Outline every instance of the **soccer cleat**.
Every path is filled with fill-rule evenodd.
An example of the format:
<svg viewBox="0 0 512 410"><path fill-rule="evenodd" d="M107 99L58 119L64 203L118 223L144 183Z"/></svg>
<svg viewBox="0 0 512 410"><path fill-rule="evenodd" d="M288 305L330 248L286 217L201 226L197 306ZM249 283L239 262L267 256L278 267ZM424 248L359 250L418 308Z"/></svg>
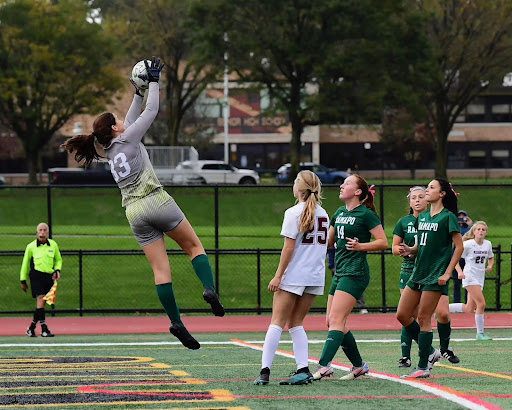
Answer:
<svg viewBox="0 0 512 410"><path fill-rule="evenodd" d="M268 367L267 368L263 368L260 372L260 374L259 378L255 380L253 384L256 385L268 385L269 383L269 377L270 371Z"/></svg>
<svg viewBox="0 0 512 410"><path fill-rule="evenodd" d="M210 288L206 288L203 294L203 298L207 303L211 305L211 307L212 311L215 316L219 316L221 317L225 315L225 311L223 306L220 301L218 296L215 292L215 291Z"/></svg>
<svg viewBox="0 0 512 410"><path fill-rule="evenodd" d="M402 379L406 379L413 378L417 379L422 378L426 378L430 377L430 372L428 369L414 368L409 374L400 376Z"/></svg>
<svg viewBox="0 0 512 410"><path fill-rule="evenodd" d="M319 364L313 374L313 380L319 380L326 377L330 377L334 374L334 369L328 364L327 366L323 366Z"/></svg>
<svg viewBox="0 0 512 410"><path fill-rule="evenodd" d="M170 328L170 333L177 337L182 344L189 349L196 350L200 348L200 344L188 331L185 326L181 323L173 323Z"/></svg>
<svg viewBox="0 0 512 410"><path fill-rule="evenodd" d="M367 309L366 308L362 308L359 313L362 314L367 314L369 313Z"/></svg>
<svg viewBox="0 0 512 410"><path fill-rule="evenodd" d="M440 350L438 349L434 349L434 351L429 355L428 360L428 368L429 372L431 371L434 366L435 363L441 360L442 356ZM419 369L421 368L416 368Z"/></svg>
<svg viewBox="0 0 512 410"><path fill-rule="evenodd" d="M362 366L358 367L352 367L349 373L346 375L340 378L340 380L352 380L368 373L370 369L368 365L364 362L363 362Z"/></svg>
<svg viewBox="0 0 512 410"><path fill-rule="evenodd" d="M42 327L41 332L41 336L44 337L54 337L54 333L53 335L48 328L49 327L43 326Z"/></svg>
<svg viewBox="0 0 512 410"><path fill-rule="evenodd" d="M30 337L37 337L35 333L35 328L33 328L29 327L26 332L26 335Z"/></svg>
<svg viewBox="0 0 512 410"><path fill-rule="evenodd" d="M292 373L290 378L286 380L281 381L279 385L302 385L312 383L313 379L313 378L312 374L308 371L306 372L296 372Z"/></svg>
<svg viewBox="0 0 512 410"><path fill-rule="evenodd" d="M477 341L486 341L491 340L493 339L489 337L483 333L477 333L476 338Z"/></svg>
<svg viewBox="0 0 512 410"><path fill-rule="evenodd" d="M401 368L407 367L411 367L411 359L407 357L403 356L398 362L399 362L398 367Z"/></svg>
<svg viewBox="0 0 512 410"><path fill-rule="evenodd" d="M460 362L460 360L456 354L454 353L453 348L448 348L448 350L442 353L442 356L447 359L451 363L456 364Z"/></svg>

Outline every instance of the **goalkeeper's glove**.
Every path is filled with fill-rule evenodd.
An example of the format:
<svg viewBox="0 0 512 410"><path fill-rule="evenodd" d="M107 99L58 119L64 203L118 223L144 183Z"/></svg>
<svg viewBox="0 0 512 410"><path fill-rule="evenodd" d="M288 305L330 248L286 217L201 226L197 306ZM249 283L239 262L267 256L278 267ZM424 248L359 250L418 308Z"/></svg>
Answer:
<svg viewBox="0 0 512 410"><path fill-rule="evenodd" d="M160 64L160 58L157 59L154 55L151 61L151 65L148 65L148 64L147 60L144 60L144 61L146 68L147 74L147 78L148 82L159 82L160 77L160 73L164 66L164 63Z"/></svg>

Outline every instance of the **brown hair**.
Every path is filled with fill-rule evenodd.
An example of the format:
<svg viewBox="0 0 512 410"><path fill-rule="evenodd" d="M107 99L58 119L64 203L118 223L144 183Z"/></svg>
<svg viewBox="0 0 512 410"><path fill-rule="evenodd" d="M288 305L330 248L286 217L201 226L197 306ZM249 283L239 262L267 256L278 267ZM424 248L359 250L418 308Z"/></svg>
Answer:
<svg viewBox="0 0 512 410"><path fill-rule="evenodd" d="M84 161L86 167L89 167L93 160L96 160L102 157L97 151L95 145L95 138L103 147L109 144L113 137L112 126L116 124L115 116L111 112L106 112L97 117L93 124L93 132L88 135L78 135L69 139L60 145L70 153L76 152L75 155L75 160L78 162Z"/></svg>
<svg viewBox="0 0 512 410"><path fill-rule="evenodd" d="M297 181L297 189L300 200L305 201L305 205L301 215L299 231L303 233L308 232L314 229L314 222L316 206L317 204L321 205L322 196L321 195L321 182L316 174L307 170L305 170L298 173L296 181Z"/></svg>
<svg viewBox="0 0 512 410"><path fill-rule="evenodd" d="M358 188L361 189L362 193L359 197L361 204L363 204L368 208L376 212L374 201L374 196L372 192L370 192L370 188L366 180L361 176L357 174L352 175L356 178Z"/></svg>

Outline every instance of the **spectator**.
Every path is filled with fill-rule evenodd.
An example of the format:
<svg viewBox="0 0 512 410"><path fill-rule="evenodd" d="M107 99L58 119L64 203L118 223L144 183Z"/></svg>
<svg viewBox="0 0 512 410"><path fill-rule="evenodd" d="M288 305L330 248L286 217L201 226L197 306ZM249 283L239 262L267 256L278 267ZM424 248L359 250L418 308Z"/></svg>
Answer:
<svg viewBox="0 0 512 410"><path fill-rule="evenodd" d="M461 232L461 236L468 232L473 224L472 219L468 215L468 213L464 210L458 210L458 220ZM461 289L462 281L459 276L455 269L452 274L453 286L453 299L454 303L461 303ZM465 265L465 261L462 257L459 262L460 267L463 271ZM466 301L467 299L467 293L466 295Z"/></svg>
<svg viewBox="0 0 512 410"><path fill-rule="evenodd" d="M27 336L32 337L36 337L35 330L38 320L41 324L41 337L53 337L45 322L45 303L44 296L49 292L52 287L54 282L60 280L60 273L62 266L62 258L57 243L53 240L49 238L49 226L45 223L40 223L37 227L37 239L28 244L25 251L20 273L21 289L27 293L28 286L26 281L29 276L32 295L36 300L36 309L33 316L33 320L26 332Z"/></svg>

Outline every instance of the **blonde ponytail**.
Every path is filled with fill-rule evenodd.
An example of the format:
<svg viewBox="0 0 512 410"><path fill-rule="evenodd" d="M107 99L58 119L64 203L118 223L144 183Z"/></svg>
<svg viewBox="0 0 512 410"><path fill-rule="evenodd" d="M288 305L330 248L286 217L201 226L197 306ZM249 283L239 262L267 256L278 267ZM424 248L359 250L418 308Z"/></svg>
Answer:
<svg viewBox="0 0 512 410"><path fill-rule="evenodd" d="M317 175L310 171L305 170L300 172L297 176L297 189L300 199L305 202L305 205L301 215L299 231L303 233L311 231L314 229L316 206L321 204L322 197L321 194L321 184Z"/></svg>

